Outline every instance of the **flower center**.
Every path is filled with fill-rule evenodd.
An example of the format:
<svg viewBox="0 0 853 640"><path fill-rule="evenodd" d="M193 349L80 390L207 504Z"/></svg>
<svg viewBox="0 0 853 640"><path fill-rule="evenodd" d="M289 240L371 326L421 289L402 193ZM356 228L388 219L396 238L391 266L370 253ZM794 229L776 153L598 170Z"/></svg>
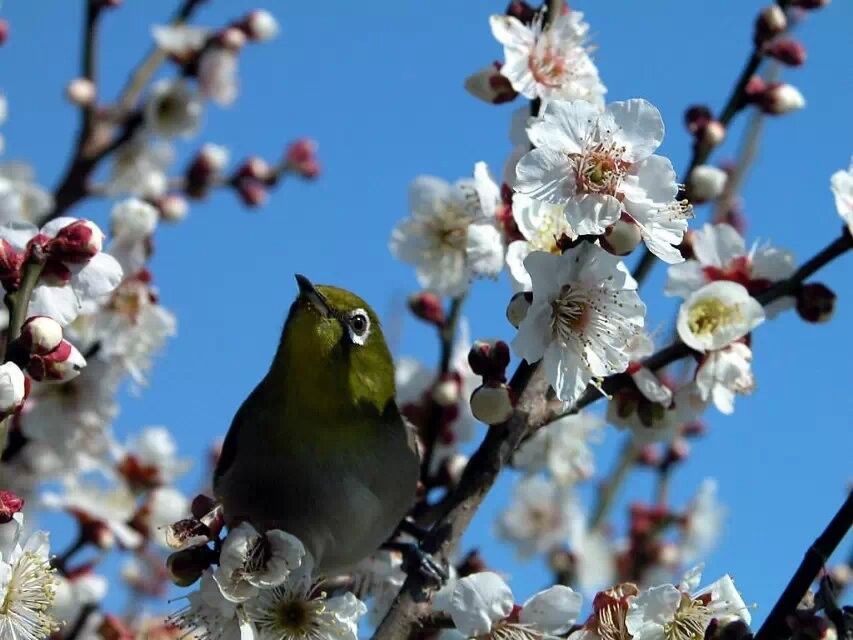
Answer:
<svg viewBox="0 0 853 640"><path fill-rule="evenodd" d="M736 304L728 305L718 298L708 298L698 302L691 307L688 313L688 326L693 335L704 336L712 335L722 328L742 319L740 306Z"/></svg>
<svg viewBox="0 0 853 640"><path fill-rule="evenodd" d="M688 594L683 594L678 608L672 621L664 625L664 635L667 640L703 640L706 628L711 618L711 613L708 607L700 600L694 600Z"/></svg>
<svg viewBox="0 0 853 640"><path fill-rule="evenodd" d="M531 52L528 62L528 67L536 82L544 86L552 88L559 88L563 83L563 79L567 71L567 62L564 53L547 42L541 47L541 51L537 51L538 47Z"/></svg>
<svg viewBox="0 0 853 640"><path fill-rule="evenodd" d="M573 234L571 227L566 220L561 210L558 215L549 216L542 220L542 222L537 228L534 235L528 241L534 250L539 250L548 252L554 254L561 254L562 252L558 241L565 235L572 236Z"/></svg>
<svg viewBox="0 0 853 640"><path fill-rule="evenodd" d="M585 296L580 292L574 289L569 285L564 285L561 289L559 295L551 302L552 312L552 329L554 336L565 342L573 335L581 334L590 321L590 309Z"/></svg>
<svg viewBox="0 0 853 640"><path fill-rule="evenodd" d="M508 620L501 620L494 625L490 633L481 638L491 640L540 640L545 636L531 627L520 623Z"/></svg>
<svg viewBox="0 0 853 640"><path fill-rule="evenodd" d="M594 143L587 147L579 154L569 154L574 165L577 188L579 192L590 193L599 193L616 196L622 178L630 165L622 159L625 149L612 141L603 141Z"/></svg>

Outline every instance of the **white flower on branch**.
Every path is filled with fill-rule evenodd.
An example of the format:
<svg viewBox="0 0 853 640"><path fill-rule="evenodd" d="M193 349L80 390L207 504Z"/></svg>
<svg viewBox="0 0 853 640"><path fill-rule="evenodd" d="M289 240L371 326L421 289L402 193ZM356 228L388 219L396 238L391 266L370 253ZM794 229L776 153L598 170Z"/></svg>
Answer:
<svg viewBox="0 0 853 640"><path fill-rule="evenodd" d="M141 270L147 261L150 250L149 241L157 226L159 218L158 210L152 205L137 198L128 198L117 203L113 208L110 215L110 228L113 239L107 251L119 262L125 274L133 274Z"/></svg>
<svg viewBox="0 0 853 640"><path fill-rule="evenodd" d="M853 233L853 162L852 160L850 166L846 171L840 170L834 173L831 178L831 189L834 195L835 203L838 213L847 225L851 233Z"/></svg>
<svg viewBox="0 0 853 640"><path fill-rule="evenodd" d="M682 341L696 351L703 352L721 349L746 335L765 320L764 308L752 297L744 286L735 282L722 280L711 282L691 294L680 307L677 319L677 332Z"/></svg>
<svg viewBox="0 0 853 640"><path fill-rule="evenodd" d="M626 619L626 628L635 640L690 640L703 636L712 619L728 616L736 616L748 624L752 620L749 610L734 585L730 576L726 575L695 594L688 593L689 585L683 583L677 587L671 584L653 587L639 594L630 603ZM688 575L687 580L691 583L698 579L698 575Z"/></svg>
<svg viewBox="0 0 853 640"><path fill-rule="evenodd" d="M148 135L137 135L117 149L113 156L110 178L106 186L106 194L112 196L120 196L130 194L152 199L162 196L168 188L167 170L174 160L174 150L168 142L153 142Z"/></svg>
<svg viewBox="0 0 853 640"><path fill-rule="evenodd" d="M570 588L562 585L553 586L534 595L519 607L515 607L512 591L500 575L492 572L479 572L457 580L446 587L447 592L436 596L435 608L450 615L457 631L467 638L518 640L563 634L571 628L580 612L582 596Z"/></svg>
<svg viewBox="0 0 853 640"><path fill-rule="evenodd" d="M508 79L515 90L529 99L540 98L546 101L554 99L570 100L581 99L602 108L606 90L599 77L598 70L589 55L586 42L589 26L583 19L583 14L575 10L556 17L548 28L544 27L542 18L538 16L529 27L515 17L503 15L494 15L489 19L493 36L504 46L505 63L500 70L501 74Z"/></svg>
<svg viewBox="0 0 853 640"><path fill-rule="evenodd" d="M709 224L689 235L689 244L694 257L680 264L670 266L665 291L667 295L685 298L709 282L724 280L738 283L746 287L750 294L755 295L769 288L772 284L793 274L796 268L794 256L790 252L767 245L754 245L749 251L742 236L731 226L725 223ZM767 306L766 313L771 317L794 304L794 297L786 296Z"/></svg>
<svg viewBox="0 0 853 640"><path fill-rule="evenodd" d="M646 309L636 292L637 284L619 259L592 244L584 243L559 255L537 252L531 253L523 263L531 277L533 286L533 301L512 343L513 350L531 364L542 359L546 377L560 399L569 404L577 400L592 380L624 371L629 363L627 344L642 329Z"/></svg>
<svg viewBox="0 0 853 640"><path fill-rule="evenodd" d="M168 138L182 137L187 138L195 134L201 126L204 106L201 96L197 92L185 79L163 79L154 84L144 108L145 126L152 133Z"/></svg>
<svg viewBox="0 0 853 640"><path fill-rule="evenodd" d="M51 611L52 618L72 626L79 618L85 608L99 604L107 594L108 588L108 581L104 576L96 574L90 571L85 571L68 577L57 575L56 594Z"/></svg>
<svg viewBox="0 0 853 640"><path fill-rule="evenodd" d="M504 251L501 235L496 225L495 212L500 200L500 190L491 177L485 164L481 162L475 165L474 179L463 179L452 185L438 178L427 176L418 177L410 187L409 198L412 217L399 223L392 233L389 249L396 258L415 266L420 285L440 295L456 296L465 292L471 279L478 276L495 277L503 267Z"/></svg>
<svg viewBox="0 0 853 640"><path fill-rule="evenodd" d="M208 570L202 576L198 589L187 596L188 603L185 608L169 617L169 623L186 633L186 637L193 637L202 640L254 640L256 636L254 627L247 619L241 607L225 599L212 576L212 572Z"/></svg>
<svg viewBox="0 0 853 640"><path fill-rule="evenodd" d="M755 383L752 371L752 350L742 342L734 342L719 350L708 352L701 361L696 373L696 384L703 400L711 399L719 411L725 414L733 414L735 396L750 394L754 388Z"/></svg>
<svg viewBox="0 0 853 640"><path fill-rule="evenodd" d="M34 170L28 165L21 163L8 163L0 166L0 224L19 221L28 222L35 222L47 214L53 208L53 198L51 194L35 183Z"/></svg>
<svg viewBox="0 0 853 640"><path fill-rule="evenodd" d="M219 568L214 572L214 578L225 598L235 603L244 602L258 595L260 590L274 587L282 584L293 570L300 566L306 553L304 546L295 536L280 530L269 530L262 534L257 532L251 524L245 522L230 531L222 546Z"/></svg>
<svg viewBox="0 0 853 640"><path fill-rule="evenodd" d="M0 365L0 415L6 416L15 411L21 406L24 400L25 392L25 381L23 373L15 363L8 362Z"/></svg>
<svg viewBox="0 0 853 640"><path fill-rule="evenodd" d="M168 54L182 60L191 57L203 48L210 36L210 30L205 28L182 24L180 25L156 25L152 27L151 32L156 45Z"/></svg>
<svg viewBox="0 0 853 640"><path fill-rule="evenodd" d="M198 75L199 88L205 97L222 106L229 106L235 101L239 91L238 70L238 52L229 48L218 46L213 46L204 51L199 60Z"/></svg>
<svg viewBox="0 0 853 640"><path fill-rule="evenodd" d="M118 467L130 485L142 489L146 489L171 484L191 467L191 460L178 458L177 445L170 431L164 426L150 426L144 428L139 435L132 438L126 447L117 449L115 454L118 461Z"/></svg>
<svg viewBox="0 0 853 640"><path fill-rule="evenodd" d="M678 192L675 171L667 158L653 154L663 139L664 127L660 112L650 103L640 98L609 104L602 113L587 101L550 102L539 117L528 124L528 135L535 148L524 155L517 165L514 189L535 199L563 206L569 223L576 233L584 235L601 235L625 213L639 226L641 236L650 251L669 264L684 260L676 247L682 240L692 210L686 204L675 200Z"/></svg>

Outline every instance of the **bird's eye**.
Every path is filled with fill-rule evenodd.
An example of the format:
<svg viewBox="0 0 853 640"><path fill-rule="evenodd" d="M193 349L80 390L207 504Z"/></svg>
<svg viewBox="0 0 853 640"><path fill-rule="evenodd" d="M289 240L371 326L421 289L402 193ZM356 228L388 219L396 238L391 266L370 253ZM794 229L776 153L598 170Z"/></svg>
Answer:
<svg viewBox="0 0 853 640"><path fill-rule="evenodd" d="M370 320L366 312L362 309L357 309L349 314L348 323L348 327L351 341L356 344L363 345L366 341L369 335L370 329Z"/></svg>

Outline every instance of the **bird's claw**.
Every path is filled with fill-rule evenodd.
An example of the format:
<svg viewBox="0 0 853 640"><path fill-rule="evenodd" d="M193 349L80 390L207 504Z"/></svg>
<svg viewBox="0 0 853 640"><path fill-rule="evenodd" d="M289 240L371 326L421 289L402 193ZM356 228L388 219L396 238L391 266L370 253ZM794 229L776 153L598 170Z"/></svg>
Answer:
<svg viewBox="0 0 853 640"><path fill-rule="evenodd" d="M402 554L403 560L402 568L408 574L416 573L429 583L437 587L444 585L449 578L448 571L430 554L422 549L419 544L402 542L387 543L384 548L398 551Z"/></svg>

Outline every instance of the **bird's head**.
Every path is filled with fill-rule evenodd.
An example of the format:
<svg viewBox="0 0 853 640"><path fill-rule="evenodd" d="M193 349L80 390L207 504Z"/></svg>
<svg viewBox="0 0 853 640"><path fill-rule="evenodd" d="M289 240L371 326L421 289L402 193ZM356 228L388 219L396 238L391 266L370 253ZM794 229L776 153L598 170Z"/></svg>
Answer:
<svg viewBox="0 0 853 640"><path fill-rule="evenodd" d="M298 385L304 393L321 393L326 397L316 399L322 402L338 402L374 405L380 412L395 395L393 362L376 314L364 300L349 291L337 287L312 284L305 276L297 275L298 295L291 307L282 335L280 348L274 366L283 366L288 383Z"/></svg>

